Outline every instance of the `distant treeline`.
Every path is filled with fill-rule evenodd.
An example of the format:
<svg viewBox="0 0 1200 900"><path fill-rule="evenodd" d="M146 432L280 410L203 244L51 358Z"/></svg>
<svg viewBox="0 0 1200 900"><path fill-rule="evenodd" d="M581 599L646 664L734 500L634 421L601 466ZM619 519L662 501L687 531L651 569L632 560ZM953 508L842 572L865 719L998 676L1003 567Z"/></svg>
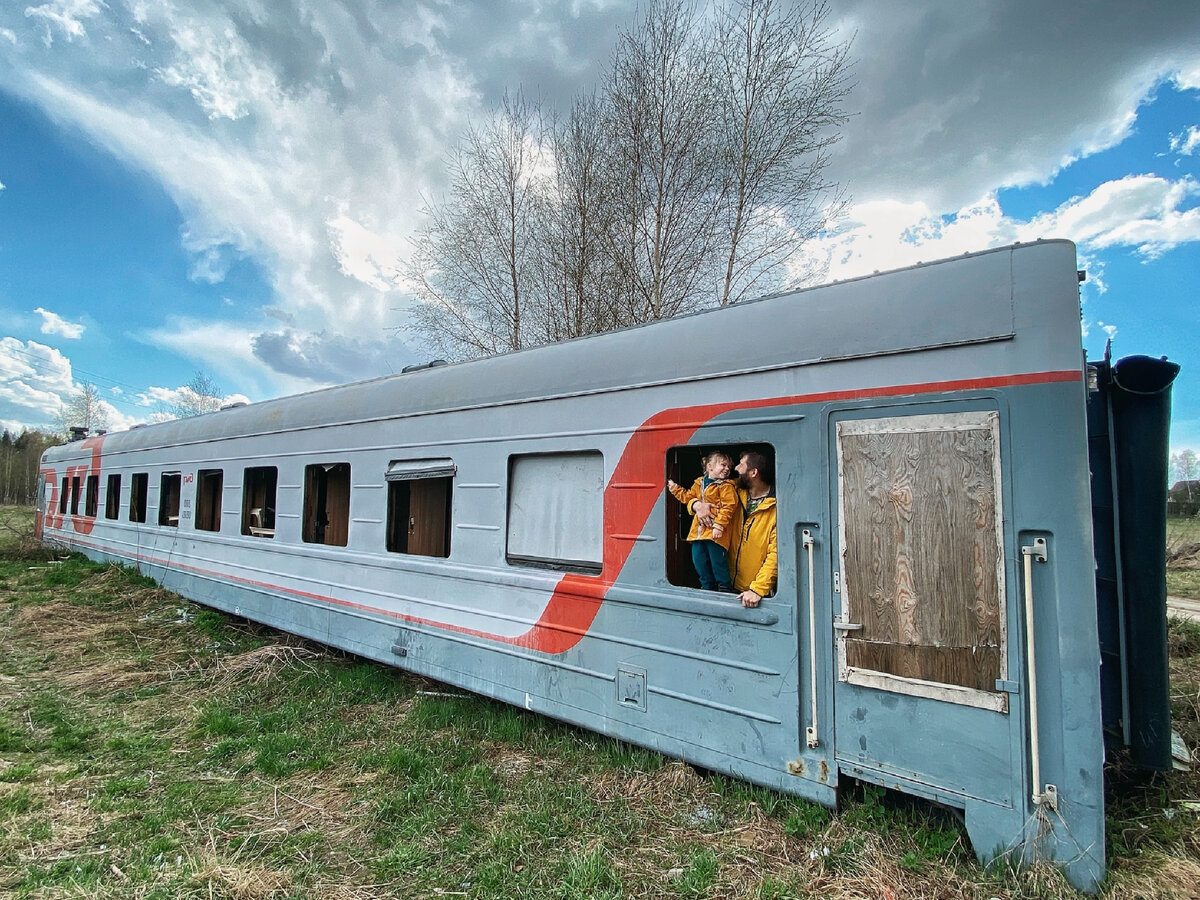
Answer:
<svg viewBox="0 0 1200 900"><path fill-rule="evenodd" d="M0 437L0 505L33 505L35 501L38 470L41 456L45 449L60 442L60 437L37 431L25 431L15 437L6 429Z"/></svg>

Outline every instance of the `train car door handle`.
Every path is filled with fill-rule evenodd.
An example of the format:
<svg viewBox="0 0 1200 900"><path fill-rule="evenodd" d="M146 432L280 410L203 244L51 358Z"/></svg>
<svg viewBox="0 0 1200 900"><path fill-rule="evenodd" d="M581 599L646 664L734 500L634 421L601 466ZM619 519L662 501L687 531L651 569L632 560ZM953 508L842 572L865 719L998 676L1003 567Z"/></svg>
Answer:
<svg viewBox="0 0 1200 900"><path fill-rule="evenodd" d="M817 659L814 556L815 539L811 530L806 528L802 532L802 544L807 554L808 577L807 582L808 598L810 677L810 698L811 724L806 730L806 743L809 748L817 748L819 744L817 709L817 684L818 674Z"/></svg>

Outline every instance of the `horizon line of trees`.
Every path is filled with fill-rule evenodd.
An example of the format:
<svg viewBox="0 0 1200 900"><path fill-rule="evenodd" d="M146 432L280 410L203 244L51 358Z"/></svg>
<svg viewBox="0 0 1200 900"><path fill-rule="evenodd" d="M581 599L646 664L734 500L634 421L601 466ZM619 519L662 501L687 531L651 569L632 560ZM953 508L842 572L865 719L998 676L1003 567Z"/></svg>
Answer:
<svg viewBox="0 0 1200 900"><path fill-rule="evenodd" d="M600 87L575 99L566 115L548 113L521 91L508 95L488 121L472 126L448 158L450 190L427 207L428 224L419 233L404 278L417 299L412 329L441 356L463 358L504 352L659 319L796 286L806 279L797 262L800 247L840 214L847 200L826 176L831 151L848 116L843 105L851 87L849 41L836 41L825 0L793 5L776 0L720 0L713 8L690 0L650 0L633 26L621 32Z"/></svg>
<svg viewBox="0 0 1200 900"><path fill-rule="evenodd" d="M59 436L28 428L15 436L6 428L0 435L0 505L13 505L30 506L35 503L37 480L41 456L46 449L60 442Z"/></svg>

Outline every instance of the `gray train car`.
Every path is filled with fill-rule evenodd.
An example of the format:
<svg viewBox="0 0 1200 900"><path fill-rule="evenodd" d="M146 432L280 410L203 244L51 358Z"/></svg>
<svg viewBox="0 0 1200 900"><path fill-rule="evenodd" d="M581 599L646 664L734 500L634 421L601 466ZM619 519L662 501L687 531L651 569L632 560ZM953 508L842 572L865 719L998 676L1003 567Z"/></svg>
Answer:
<svg viewBox="0 0 1200 900"><path fill-rule="evenodd" d="M480 361L431 368L68 443L44 454L39 521L44 540L138 568L195 601L828 806L848 778L870 782L959 808L980 859L1057 860L1077 886L1094 890L1104 874L1103 736L1084 366L1074 246L1054 240L995 250ZM663 488L668 477L689 484L709 447L769 453L776 467L778 587L757 609L744 609L732 595L699 590L686 549L688 514Z"/></svg>

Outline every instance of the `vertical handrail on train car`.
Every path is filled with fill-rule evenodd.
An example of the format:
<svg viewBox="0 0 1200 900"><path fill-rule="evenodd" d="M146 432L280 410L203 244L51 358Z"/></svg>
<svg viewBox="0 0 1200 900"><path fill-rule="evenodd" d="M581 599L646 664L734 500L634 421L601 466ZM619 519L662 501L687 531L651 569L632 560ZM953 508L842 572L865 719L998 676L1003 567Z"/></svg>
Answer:
<svg viewBox="0 0 1200 900"><path fill-rule="evenodd" d="M1025 643L1029 678L1028 703L1030 730L1031 779L1033 785L1032 800L1035 806L1048 805L1053 809L1057 809L1057 790L1054 785L1042 785L1041 778L1038 703L1038 685L1036 669L1032 572L1032 561L1047 562L1047 546L1045 538L1034 538L1033 544L1021 547L1024 564Z"/></svg>
<svg viewBox="0 0 1200 900"><path fill-rule="evenodd" d="M802 529L803 546L807 552L807 564L810 672L810 697L811 725L806 729L807 747L814 748L819 747L817 708L817 676L818 672L817 657L817 643L816 639L817 625L815 610L814 539L810 529Z"/></svg>

